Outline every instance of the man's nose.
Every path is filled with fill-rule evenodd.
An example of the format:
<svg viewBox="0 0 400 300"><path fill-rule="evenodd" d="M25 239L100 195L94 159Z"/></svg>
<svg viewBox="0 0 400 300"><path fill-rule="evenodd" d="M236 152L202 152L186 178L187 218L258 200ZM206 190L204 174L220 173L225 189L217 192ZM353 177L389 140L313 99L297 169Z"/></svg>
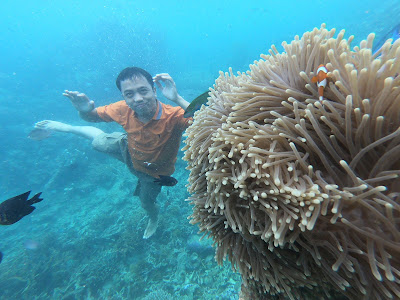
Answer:
<svg viewBox="0 0 400 300"><path fill-rule="evenodd" d="M143 101L143 97L139 94L135 94L133 98L134 102L142 102Z"/></svg>

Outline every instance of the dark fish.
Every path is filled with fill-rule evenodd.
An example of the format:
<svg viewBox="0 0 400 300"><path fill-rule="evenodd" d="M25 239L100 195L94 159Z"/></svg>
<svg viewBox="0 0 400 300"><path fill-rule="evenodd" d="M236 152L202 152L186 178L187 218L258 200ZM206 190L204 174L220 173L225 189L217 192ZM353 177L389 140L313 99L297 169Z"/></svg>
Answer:
<svg viewBox="0 0 400 300"><path fill-rule="evenodd" d="M35 128L29 133L28 138L29 138L33 140L42 140L47 138L51 135L51 131L47 129L37 128Z"/></svg>
<svg viewBox="0 0 400 300"><path fill-rule="evenodd" d="M39 202L44 199L40 198L41 193L36 194L35 196L28 200L28 197L31 191L27 192L19 195L6 200L0 204L0 225L10 225L15 223L21 219L25 216L31 213L36 208L31 205Z"/></svg>
<svg viewBox="0 0 400 300"><path fill-rule="evenodd" d="M0 250L0 263L1 263L3 256L2 252Z"/></svg>
<svg viewBox="0 0 400 300"><path fill-rule="evenodd" d="M186 109L184 115L185 118L192 117L193 117L194 113L201 108L202 105L207 103L209 91L207 91L195 98Z"/></svg>
<svg viewBox="0 0 400 300"><path fill-rule="evenodd" d="M156 183L157 183L162 186L173 186L177 184L179 182L173 177L169 176L159 175L160 178L153 181Z"/></svg>
<svg viewBox="0 0 400 300"><path fill-rule="evenodd" d="M386 41L387 39L392 38L393 40L392 44L393 43L398 39L400 38L400 24L398 24L388 33L379 40L372 48L372 52L374 55L377 51L381 50L380 49Z"/></svg>

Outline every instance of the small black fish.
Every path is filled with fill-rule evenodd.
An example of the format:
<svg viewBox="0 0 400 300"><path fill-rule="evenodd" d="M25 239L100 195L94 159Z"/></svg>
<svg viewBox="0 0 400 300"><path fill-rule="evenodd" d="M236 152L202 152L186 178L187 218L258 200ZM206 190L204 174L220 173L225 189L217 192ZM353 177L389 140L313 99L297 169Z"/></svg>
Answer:
<svg viewBox="0 0 400 300"><path fill-rule="evenodd" d="M194 115L195 111L199 110L204 103L205 106L206 102L207 104L209 91L207 91L195 98L186 109L184 113L184 117L186 118L191 117Z"/></svg>
<svg viewBox="0 0 400 300"><path fill-rule="evenodd" d="M3 256L2 252L0 250L0 263L1 263Z"/></svg>
<svg viewBox="0 0 400 300"><path fill-rule="evenodd" d="M10 225L15 223L21 219L25 216L29 214L36 208L30 205L40 202L44 199L40 198L41 193L36 194L35 196L28 200L28 197L31 191L29 191L24 193L6 200L0 204L0 225Z"/></svg>
<svg viewBox="0 0 400 300"><path fill-rule="evenodd" d="M174 186L179 182L173 177L169 176L159 175L160 178L159 179L155 179L154 182L157 183L162 186Z"/></svg>

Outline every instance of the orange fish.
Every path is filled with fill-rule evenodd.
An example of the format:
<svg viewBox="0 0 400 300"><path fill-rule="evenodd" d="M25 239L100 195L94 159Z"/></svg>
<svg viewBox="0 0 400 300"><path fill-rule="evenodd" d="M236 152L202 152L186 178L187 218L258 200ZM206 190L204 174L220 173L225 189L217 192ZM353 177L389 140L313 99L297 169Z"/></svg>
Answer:
<svg viewBox="0 0 400 300"><path fill-rule="evenodd" d="M324 89L326 86L327 82L328 72L327 68L323 65L322 64L318 66L317 72L317 76L315 76L310 80L314 83L317 83L318 87L319 96L319 100L323 100L323 93Z"/></svg>

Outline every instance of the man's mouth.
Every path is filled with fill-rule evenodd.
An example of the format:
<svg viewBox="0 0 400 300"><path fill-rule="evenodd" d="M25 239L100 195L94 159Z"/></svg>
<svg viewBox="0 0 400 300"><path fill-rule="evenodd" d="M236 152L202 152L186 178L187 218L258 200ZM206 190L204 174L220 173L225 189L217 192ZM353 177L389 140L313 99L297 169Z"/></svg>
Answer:
<svg viewBox="0 0 400 300"><path fill-rule="evenodd" d="M142 109L146 106L143 104L136 104L135 107L137 109Z"/></svg>

